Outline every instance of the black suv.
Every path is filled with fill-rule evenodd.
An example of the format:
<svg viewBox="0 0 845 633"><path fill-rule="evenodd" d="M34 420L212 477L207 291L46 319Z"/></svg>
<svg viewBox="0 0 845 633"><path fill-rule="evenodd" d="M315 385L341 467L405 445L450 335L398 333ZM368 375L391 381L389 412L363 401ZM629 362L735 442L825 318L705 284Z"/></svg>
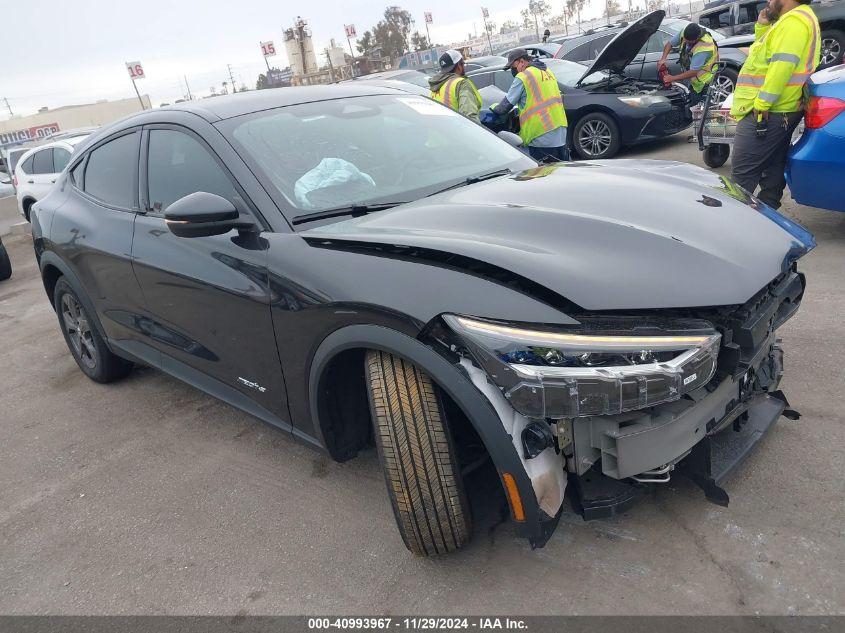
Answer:
<svg viewBox="0 0 845 633"><path fill-rule="evenodd" d="M45 288L70 351L84 374L103 384L120 379L138 362L160 369L251 414L340 461L375 443L401 535L411 551L426 555L453 551L468 542L472 528L464 476L480 464L492 463L519 533L539 547L550 538L567 493L586 518L611 515L629 506L647 486L665 483L676 470L702 485L709 499L728 503L721 481L782 413L786 401L778 390L783 358L777 328L797 311L805 286L795 262L814 246L813 236L715 174L681 163L621 160L539 165L496 135L430 99L394 89L348 84L255 91L139 113L89 137L48 195L32 207L34 245Z"/></svg>

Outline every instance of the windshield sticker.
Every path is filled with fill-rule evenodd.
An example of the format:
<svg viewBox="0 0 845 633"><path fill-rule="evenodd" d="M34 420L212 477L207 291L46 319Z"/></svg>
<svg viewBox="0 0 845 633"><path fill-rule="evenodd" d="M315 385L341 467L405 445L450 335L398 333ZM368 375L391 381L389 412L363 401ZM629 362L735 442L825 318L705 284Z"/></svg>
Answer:
<svg viewBox="0 0 845 633"><path fill-rule="evenodd" d="M417 112L424 115L440 116L453 114L451 110L443 106L432 100L417 98L399 98L397 100L411 108Z"/></svg>

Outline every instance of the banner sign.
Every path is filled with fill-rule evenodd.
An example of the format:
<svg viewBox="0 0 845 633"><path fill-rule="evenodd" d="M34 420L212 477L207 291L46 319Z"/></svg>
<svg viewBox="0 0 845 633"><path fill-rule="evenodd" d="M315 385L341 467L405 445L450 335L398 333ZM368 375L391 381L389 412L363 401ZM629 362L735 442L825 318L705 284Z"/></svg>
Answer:
<svg viewBox="0 0 845 633"><path fill-rule="evenodd" d="M24 129L4 132L0 132L0 146L13 145L24 143L29 141L45 139L61 131L58 123L48 123Z"/></svg>

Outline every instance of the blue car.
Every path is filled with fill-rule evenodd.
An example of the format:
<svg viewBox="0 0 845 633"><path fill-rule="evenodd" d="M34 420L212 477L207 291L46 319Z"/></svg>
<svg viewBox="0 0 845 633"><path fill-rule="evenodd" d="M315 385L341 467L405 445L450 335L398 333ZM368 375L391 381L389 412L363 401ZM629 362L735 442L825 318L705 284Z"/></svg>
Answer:
<svg viewBox="0 0 845 633"><path fill-rule="evenodd" d="M845 175L845 63L813 74L808 82L809 98L805 113L805 130L801 138L790 150L786 172L786 176L793 199L802 204L832 210L845 212L845 187L842 182Z"/></svg>

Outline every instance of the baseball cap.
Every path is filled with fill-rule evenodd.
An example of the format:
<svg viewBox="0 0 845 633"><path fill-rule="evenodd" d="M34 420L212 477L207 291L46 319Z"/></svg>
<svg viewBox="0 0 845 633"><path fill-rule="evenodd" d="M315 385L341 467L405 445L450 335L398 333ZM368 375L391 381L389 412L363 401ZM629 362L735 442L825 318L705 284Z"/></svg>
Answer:
<svg viewBox="0 0 845 633"><path fill-rule="evenodd" d="M702 29L698 24L694 23L689 23L685 28L683 32L683 36L685 40L691 41L698 40L702 35Z"/></svg>
<svg viewBox="0 0 845 633"><path fill-rule="evenodd" d="M527 52L524 48L516 48L509 52L507 59L507 64L504 68L504 70L508 70L512 67L513 63L519 59L525 58L529 58L529 54Z"/></svg>
<svg viewBox="0 0 845 633"><path fill-rule="evenodd" d="M463 60L463 57L459 51L453 49L449 49L442 54L439 59L439 64L441 71L446 72L451 71L457 64Z"/></svg>

